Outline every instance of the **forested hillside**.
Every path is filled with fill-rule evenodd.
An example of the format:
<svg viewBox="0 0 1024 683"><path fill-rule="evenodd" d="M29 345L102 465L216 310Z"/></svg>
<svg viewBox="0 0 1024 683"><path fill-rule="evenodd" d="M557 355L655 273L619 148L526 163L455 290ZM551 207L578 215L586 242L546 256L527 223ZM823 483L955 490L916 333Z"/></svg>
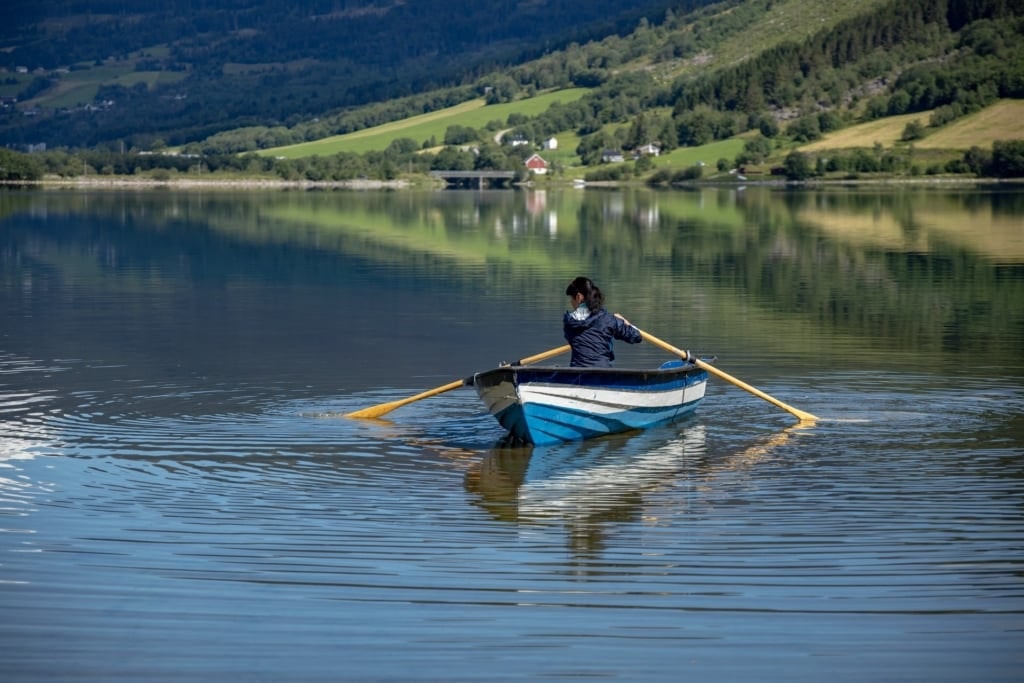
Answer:
<svg viewBox="0 0 1024 683"><path fill-rule="evenodd" d="M6 0L0 34L0 65L9 69L0 93L20 103L0 111L0 143L89 146L104 142L159 137L174 145L245 124L292 124L343 107L352 107L471 82L480 73L522 62L567 45L631 31L643 16L663 16L669 5L688 11L710 0L557 0L508 2L503 0L176 0L154 3L147 0L84 0L61 2Z"/></svg>
<svg viewBox="0 0 1024 683"><path fill-rule="evenodd" d="M559 51L481 80L492 88L489 98L502 102L570 82L590 85L590 94L533 116L508 118L511 134L535 143L570 130L581 138L578 153L583 164L597 165L605 148L633 149L655 140L663 152L679 146L698 146L754 130L739 161L758 163L782 140L807 143L853 123L914 112L929 112L905 134L909 142L1002 98L1024 97L1024 21L1010 3L981 0L907 0L863 2L817 2L754 0L742 3L721 3L681 17L670 13L659 26L643 22L633 33ZM289 144L349 132L419 112L423 97L384 103L286 128L250 128L212 137L193 150L208 153L228 153ZM911 161L890 156L858 163L864 170L892 170ZM475 136L460 136L456 142L488 142L486 130ZM450 154L445 161L464 167L482 162L465 157L453 161ZM471 90L445 92L456 102L474 95ZM406 140L409 149L431 144L424 140ZM810 32L807 25L820 26L828 15L833 24Z"/></svg>
<svg viewBox="0 0 1024 683"><path fill-rule="evenodd" d="M303 80L327 65L323 33L311 32L305 54L299 36L270 40L264 53L251 40L271 33L265 20L246 15L242 4L212 1L194 6L173 45L144 48L145 60L192 57L185 75L169 84L100 85L89 109L25 115L22 102L5 112L0 128L6 142L35 141L94 149L44 158L48 171L74 175L83 166L103 173L132 174L159 168L272 174L291 179L394 178L398 173L445 169L523 170L523 159L550 137L573 140L571 149L556 156L558 165L601 167L591 179L617 179L632 173L650 173L657 164L637 151L654 142L662 154L728 140L735 142L717 166L756 165L850 125L884 117L922 113L906 125L900 148L786 158L790 178L829 173L994 172L1011 175L1019 149L1002 146L963 157L963 150L915 151L914 142L1003 98L1024 98L1024 5L1010 0L743 0L586 4L622 10L599 18L567 2L484 3L501 17L578 17L573 29L490 28L478 7L471 12L480 24L473 35L440 40L451 32L412 10L442 6L423 0L394 3L340 0L304 7L330 16L291 13L276 0L263 0L280 25L308 25L309 15L331 24L371 16L367 40L383 40L387 18L421 19L440 43L432 53L421 35L389 55L362 55L361 73L381 84L388 73L393 91L412 93L398 98L351 81L342 90L367 101L359 106L327 106L326 89ZM308 161L275 158L274 148L347 134L474 100L485 107L479 124L453 126L426 139L391 137L374 150L318 157L313 144ZM603 168L604 154L612 148L636 157L636 163ZM535 95L571 89L574 96L536 110ZM176 158L135 154L178 144L188 154ZM30 94L40 103L76 72ZM22 33L10 56L42 47ZM113 12L96 25L135 20L130 12L117 14ZM272 66L226 59L266 59L269 54L281 60ZM228 98L249 112L219 113ZM363 44L337 47L338 54L359 55ZM530 143L520 147L500 144L502 136ZM576 43L585 28L601 38ZM487 116L521 102L521 111ZM266 156L238 155L263 150ZM235 91L219 93L230 82Z"/></svg>

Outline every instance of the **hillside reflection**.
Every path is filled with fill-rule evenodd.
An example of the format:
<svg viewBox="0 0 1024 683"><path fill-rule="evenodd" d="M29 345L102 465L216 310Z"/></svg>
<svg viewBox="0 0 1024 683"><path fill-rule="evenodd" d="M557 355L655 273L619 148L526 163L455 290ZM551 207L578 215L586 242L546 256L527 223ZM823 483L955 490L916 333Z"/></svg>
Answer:
<svg viewBox="0 0 1024 683"><path fill-rule="evenodd" d="M673 330L681 319L704 328L741 325L745 336L786 339L786 352L799 353L822 328L848 335L852 347L869 340L884 346L947 353L1017 354L1020 350L1004 340L1015 338L1024 322L1024 192L1000 189L873 189L790 190L755 187L658 192L639 189L453 192L0 192L0 216L28 218L9 225L0 238L5 272L29 283L43 271L77 269L76 277L95 280L128 265L148 264L147 277L183 271L231 282L251 269L286 282L341 278L338 258L366 263L365 276L414 280L425 272L443 272L447 286L477 293L483 285L527 306L551 297L553 282L581 272L596 273L617 293L616 301L651 330ZM681 276L700 282L700 290L676 288ZM249 249L250 261L239 270L238 249ZM799 329L799 334L781 335L778 328Z"/></svg>

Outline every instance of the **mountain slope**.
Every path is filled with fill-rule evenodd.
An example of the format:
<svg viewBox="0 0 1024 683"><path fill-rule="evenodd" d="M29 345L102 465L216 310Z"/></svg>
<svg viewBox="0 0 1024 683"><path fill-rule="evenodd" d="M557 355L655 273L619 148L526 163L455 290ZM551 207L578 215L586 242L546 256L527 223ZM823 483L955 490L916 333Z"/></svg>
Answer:
<svg viewBox="0 0 1024 683"><path fill-rule="evenodd" d="M708 4L709 0L518 0L210 0L169 0L160 4L142 0L83 0L79 2L45 3L8 0L4 12L15 19L0 30L0 62L10 73L0 93L30 104L0 112L0 143L91 144L150 132L178 143L242 125L290 123L341 107L351 107L462 83L483 71L529 59L552 49L631 30L642 17L660 18L670 5L688 10ZM75 99L64 85L99 69L107 70Z"/></svg>
<svg viewBox="0 0 1024 683"><path fill-rule="evenodd" d="M644 139L692 146L758 127L764 132L787 124L793 137L807 141L856 120L935 109L937 121L946 122L1004 97L1024 97L1024 24L1014 15L1023 9L1008 0L694 0L597 0L587 3L558 0L452 2L436 0L174 0L148 13L142 0L90 0L34 4L13 0L19 30L0 33L5 43L0 58L13 65L34 55L40 60L102 55L117 45L112 57L72 63L66 71L15 74L0 85L0 95L17 94L18 106L0 108L0 143L39 143L78 147L107 142L109 148L148 149L199 141L190 151L227 154L319 140L458 105L486 95L488 104L517 102L540 92L578 87L590 90L587 96L542 113L488 122L536 141L560 131L572 131L593 155L603 146L631 147ZM429 140L411 139L400 146L428 146ZM596 37L589 43L568 42L587 34Z"/></svg>

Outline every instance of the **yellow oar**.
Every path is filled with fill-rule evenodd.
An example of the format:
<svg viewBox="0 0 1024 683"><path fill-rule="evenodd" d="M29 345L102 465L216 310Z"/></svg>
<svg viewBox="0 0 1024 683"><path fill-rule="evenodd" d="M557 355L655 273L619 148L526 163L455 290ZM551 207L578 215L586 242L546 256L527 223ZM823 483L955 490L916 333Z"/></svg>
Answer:
<svg viewBox="0 0 1024 683"><path fill-rule="evenodd" d="M465 380L458 380L411 397L362 409L345 415L345 417L356 418L377 418L398 408L413 402L430 397L464 386ZM527 364L541 361L571 351L570 345L565 345L519 360L517 364Z"/></svg>
<svg viewBox="0 0 1024 683"><path fill-rule="evenodd" d="M699 367L787 411L803 421L815 421L820 419L813 415L795 408L735 378L714 366L695 358L688 353L677 348L643 331L639 330L644 339L664 349L670 353L690 360Z"/></svg>

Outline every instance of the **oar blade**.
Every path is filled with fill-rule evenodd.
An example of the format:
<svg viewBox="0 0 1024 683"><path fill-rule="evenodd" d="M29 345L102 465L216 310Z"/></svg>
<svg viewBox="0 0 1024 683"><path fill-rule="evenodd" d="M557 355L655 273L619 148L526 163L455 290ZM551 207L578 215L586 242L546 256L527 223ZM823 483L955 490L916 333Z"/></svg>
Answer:
<svg viewBox="0 0 1024 683"><path fill-rule="evenodd" d="M390 412L405 404L405 401L397 401L395 402L387 403L369 407L345 414L344 417L362 419L370 419L377 418Z"/></svg>
<svg viewBox="0 0 1024 683"><path fill-rule="evenodd" d="M346 415L346 417L359 418L376 418L398 408L413 402L440 394L464 386L464 380L457 380L450 383L421 393L414 396L366 408Z"/></svg>

